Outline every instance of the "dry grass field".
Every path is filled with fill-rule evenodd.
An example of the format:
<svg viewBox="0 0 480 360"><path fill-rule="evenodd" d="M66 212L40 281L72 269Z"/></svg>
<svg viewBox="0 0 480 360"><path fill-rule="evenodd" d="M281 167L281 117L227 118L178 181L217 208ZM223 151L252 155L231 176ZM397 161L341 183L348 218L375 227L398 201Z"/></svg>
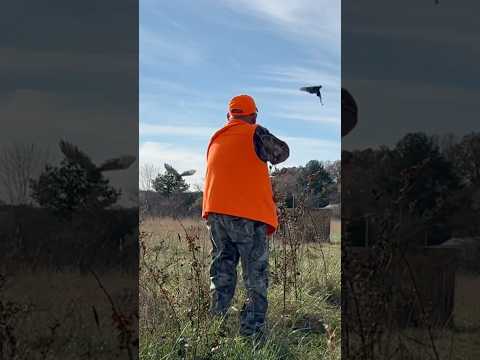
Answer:
<svg viewBox="0 0 480 360"><path fill-rule="evenodd" d="M452 329L445 330L440 336L438 343L442 353L445 359L453 359L457 360L466 359L471 360L480 359L480 275L474 274L459 272L456 278L456 287L454 317Z"/></svg>
<svg viewBox="0 0 480 360"><path fill-rule="evenodd" d="M2 338L0 358L11 359L95 359L99 358L130 359L127 349L122 347L125 343L120 337L121 331L113 320L112 306L107 296L92 275L76 272L26 271L17 274L13 277L6 277L1 289L0 304L1 325L0 334L9 334L8 338ZM138 324L136 316L137 293L136 289L137 277L116 272L98 274L100 280L114 302L118 312L130 320L129 329L133 331L130 338L133 342L137 335L135 330ZM137 352L136 346L130 342L129 347L132 354Z"/></svg>
<svg viewBox="0 0 480 360"><path fill-rule="evenodd" d="M425 359L444 360L473 360L480 359L480 275L458 270L455 277L455 290L454 307L451 322L443 327L428 327L428 321L418 326L412 326L400 329L394 326L385 328L375 339L375 343L368 354L368 358L398 360L421 360ZM356 335L350 338L350 358L362 358L361 339Z"/></svg>
<svg viewBox="0 0 480 360"><path fill-rule="evenodd" d="M238 315L235 310L240 309L245 295L240 279L233 303L233 315L226 320L226 331L220 331L219 322L210 318L208 314L209 292L208 272L210 243L206 227L200 220L181 220L150 218L141 223L142 245L140 283L140 359L340 359L340 245L292 243L278 237L270 240L270 277L268 318L269 336L263 347L256 348L238 335Z"/></svg>
<svg viewBox="0 0 480 360"><path fill-rule="evenodd" d="M445 360L473 360L480 359L480 276L476 274L472 274L459 272L456 277L456 283L455 304L452 325L448 328L432 330L433 342L437 351L438 359ZM427 331L419 329L415 330L410 329L398 334L398 336L404 339L415 340L408 343L412 346L409 353L414 353L416 357L409 357L416 360L427 359L436 359L436 354L432 351L431 340Z"/></svg>
<svg viewBox="0 0 480 360"><path fill-rule="evenodd" d="M245 293L240 279L234 301L233 317L227 319L227 328L221 333L218 321L210 319L207 313L209 299L208 274L210 244L205 224L198 220L189 219L181 221L155 218L145 220L142 224L139 295L140 359L340 359L340 332L341 320L340 297L340 244L300 244L290 243L280 236L270 240L270 283L268 321L270 332L266 345L257 349L238 335L238 315L234 309L240 309ZM128 352L122 345L121 331L112 320L112 308L108 298L94 277L87 273L42 271L33 272L25 270L1 280L0 300L2 304L1 314L15 330L13 339L4 342L3 355L7 355L14 345L16 359L89 359L104 358L129 359ZM455 308L451 327L432 331L439 360L480 360L480 275L458 271L456 279ZM110 294L119 312L126 315L136 314L137 291L133 292L137 282L137 276L107 272L98 274L104 287ZM404 340L408 338L409 353L416 353L416 357L401 357L397 354L396 359L436 359L431 348L428 333L420 329L409 329L394 335ZM131 330L137 328L137 318L132 316ZM8 305L10 301L16 305L11 309ZM136 348L132 343L131 350L136 353Z"/></svg>

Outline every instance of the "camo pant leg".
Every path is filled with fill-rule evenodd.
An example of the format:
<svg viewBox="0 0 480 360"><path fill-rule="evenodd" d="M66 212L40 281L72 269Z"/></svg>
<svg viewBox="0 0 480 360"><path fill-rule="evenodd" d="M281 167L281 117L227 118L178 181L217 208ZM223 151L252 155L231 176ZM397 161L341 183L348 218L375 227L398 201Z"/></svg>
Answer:
<svg viewBox="0 0 480 360"><path fill-rule="evenodd" d="M241 261L244 284L247 291L247 298L240 315L240 333L243 335L252 335L258 332L264 327L266 314L268 305L267 300L268 276L268 248L266 234L267 228L265 224L260 222L237 217L222 215L223 223L232 242L236 245Z"/></svg>
<svg viewBox="0 0 480 360"><path fill-rule="evenodd" d="M247 291L247 298L241 312L240 327L240 333L243 335L252 335L263 330L265 323L268 304L267 300L268 278L268 247L266 234L267 228L265 224L255 221L252 225L252 231L247 234L241 235L237 243L242 264L242 270L244 283Z"/></svg>
<svg viewBox="0 0 480 360"><path fill-rule="evenodd" d="M210 267L210 286L211 300L210 313L213 315L225 315L230 306L235 290L237 279L237 273L236 269L239 261L239 254L225 227L222 215L216 214L210 214L207 223L212 244L212 259Z"/></svg>
<svg viewBox="0 0 480 360"><path fill-rule="evenodd" d="M232 216L217 214L209 214L208 223L212 240L213 250L213 256L211 268L212 313L223 314L227 311L234 294L236 279L236 267L240 258L242 263L243 280L247 291L247 298L241 312L240 325L240 334L249 336L256 333L264 328L268 304L267 299L268 277L268 247L266 234L267 228L265 224L260 222Z"/></svg>

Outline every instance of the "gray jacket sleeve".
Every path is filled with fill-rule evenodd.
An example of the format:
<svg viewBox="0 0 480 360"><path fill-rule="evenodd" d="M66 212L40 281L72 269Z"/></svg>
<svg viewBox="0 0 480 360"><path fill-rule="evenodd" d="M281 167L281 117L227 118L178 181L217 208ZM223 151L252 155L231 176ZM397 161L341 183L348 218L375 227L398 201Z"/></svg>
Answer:
<svg viewBox="0 0 480 360"><path fill-rule="evenodd" d="M275 165L284 161L289 157L289 148L287 144L273 135L265 128L261 126L257 126L254 136L254 140L255 150L257 155L262 161L267 162L267 161L274 165Z"/></svg>

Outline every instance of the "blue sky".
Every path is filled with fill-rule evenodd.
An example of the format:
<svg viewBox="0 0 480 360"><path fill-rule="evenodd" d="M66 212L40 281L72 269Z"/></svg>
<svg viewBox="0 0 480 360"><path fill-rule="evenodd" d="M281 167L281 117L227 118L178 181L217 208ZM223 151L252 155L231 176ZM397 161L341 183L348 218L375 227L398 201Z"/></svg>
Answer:
<svg viewBox="0 0 480 360"><path fill-rule="evenodd" d="M163 1L141 0L140 5L140 167L147 162L163 168L163 162L168 162L180 170L197 169L197 174L187 180L192 184L202 185L204 173L206 147L211 134L225 124L228 100L237 94L246 93L255 97L259 110L258 122L289 143L291 156L282 166L304 165L310 159L329 160L340 159L340 1L324 0L299 0L294 2L267 0L207 0L167 2ZM324 106L321 106L317 97L298 90L301 86L323 84Z"/></svg>

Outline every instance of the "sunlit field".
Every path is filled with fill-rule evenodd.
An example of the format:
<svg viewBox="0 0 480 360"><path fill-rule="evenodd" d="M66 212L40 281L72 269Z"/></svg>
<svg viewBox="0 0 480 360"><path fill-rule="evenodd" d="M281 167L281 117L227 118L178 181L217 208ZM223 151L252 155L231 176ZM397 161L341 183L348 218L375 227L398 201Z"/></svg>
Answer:
<svg viewBox="0 0 480 360"><path fill-rule="evenodd" d="M340 244L316 243L303 243L299 236L294 239L277 236L270 240L270 270L269 287L268 336L262 347L238 336L239 325L238 312L246 296L240 279L232 306L232 315L225 319L225 324L221 326L220 321L212 319L208 316L209 294L209 281L208 277L210 242L205 224L199 220L177 220L162 218L148 218L141 225L142 253L140 263L140 359L340 359Z"/></svg>

